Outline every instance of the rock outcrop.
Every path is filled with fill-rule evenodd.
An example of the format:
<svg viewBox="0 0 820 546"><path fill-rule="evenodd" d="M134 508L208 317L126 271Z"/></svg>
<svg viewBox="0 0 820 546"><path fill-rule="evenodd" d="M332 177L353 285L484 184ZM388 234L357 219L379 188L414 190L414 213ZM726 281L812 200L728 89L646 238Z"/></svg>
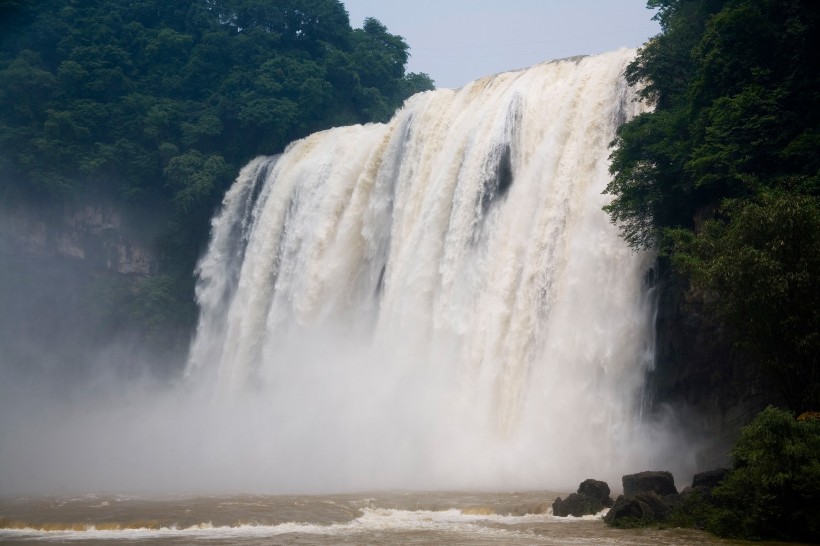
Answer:
<svg viewBox="0 0 820 546"><path fill-rule="evenodd" d="M655 491L643 491L628 497L622 495L618 497L613 506L605 516L604 521L610 525L623 526L633 526L640 524L666 521L672 513L672 509Z"/></svg>
<svg viewBox="0 0 820 546"><path fill-rule="evenodd" d="M726 477L729 474L730 470L726 468L717 469L700 473L694 475L692 485L684 489L681 493L682 496L687 496L693 493L697 493L701 499L711 502L712 496L712 490L720 484Z"/></svg>
<svg viewBox="0 0 820 546"><path fill-rule="evenodd" d="M668 520L672 513L674 507L679 501L679 497L672 474L667 471L647 471L634 474L624 475L622 479L624 494L618 497L613 506L603 519L610 525L621 527L633 527Z"/></svg>
<svg viewBox="0 0 820 546"><path fill-rule="evenodd" d="M163 228L162 212L125 210L99 199L92 201L74 200L64 204L44 203L38 206L17 202L5 202L0 198L0 358L5 369L46 370L56 384L80 381L100 367L101 355L117 350L117 356L105 356L106 370L115 373L114 367L144 366L146 361L157 362L156 369L164 372L178 365L189 335L178 310L166 307L177 302L165 283L149 284L145 281L160 272L158 255L152 250L157 233ZM139 291L144 287L154 287L152 299L142 298Z"/></svg>
<svg viewBox="0 0 820 546"><path fill-rule="evenodd" d="M681 513L691 509L694 503L712 502L711 491L724 480L729 473L728 469L722 468L694 475L692 486L688 486L679 494L676 490L673 477L669 471L652 471L622 476L624 494L616 499L613 506L605 516L604 521L611 526L628 528L650 525L667 521L675 515L680 519Z"/></svg>
<svg viewBox="0 0 820 546"><path fill-rule="evenodd" d="M674 480L672 474L667 471L646 471L634 474L626 475L622 477L624 496L630 497L642 492L654 492L661 497L672 494L677 494L677 490L674 484Z"/></svg>
<svg viewBox="0 0 820 546"><path fill-rule="evenodd" d="M580 484L577 493L583 496L598 500L604 507L608 507L612 506L613 502L610 496L610 489L607 483L603 481L591 479L587 479Z"/></svg>
<svg viewBox="0 0 820 546"><path fill-rule="evenodd" d="M0 229L6 238L3 242L11 251L42 257L56 257L82 264L90 270L104 271L126 275L144 277L157 274L159 263L150 243L157 234L144 227L157 225L155 218L143 218L151 215L147 212L124 211L114 205L103 202L87 202L61 206L44 205L42 210L20 203L13 206L5 205L0 208Z"/></svg>
<svg viewBox="0 0 820 546"><path fill-rule="evenodd" d="M694 475L692 485L692 489L703 489L710 490L719 485L726 477L729 474L730 470L726 468L717 469L700 473Z"/></svg>
<svg viewBox="0 0 820 546"><path fill-rule="evenodd" d="M613 502L610 496L610 489L607 483L599 480L587 479L580 484L576 493L572 493L565 499L558 497L554 502L552 507L554 516L564 517L571 516L579 517L585 515L591 515L599 513L605 508L612 506Z"/></svg>
<svg viewBox="0 0 820 546"><path fill-rule="evenodd" d="M656 325L655 366L646 376L647 412L661 414L672 407L679 420L682 434L699 440L695 455L698 466L705 468L730 465L729 452L743 426L768 405L780 401L775 388L760 365L731 344L716 319L705 309L704 296L691 288L685 280L673 274L662 261L656 285L659 295Z"/></svg>

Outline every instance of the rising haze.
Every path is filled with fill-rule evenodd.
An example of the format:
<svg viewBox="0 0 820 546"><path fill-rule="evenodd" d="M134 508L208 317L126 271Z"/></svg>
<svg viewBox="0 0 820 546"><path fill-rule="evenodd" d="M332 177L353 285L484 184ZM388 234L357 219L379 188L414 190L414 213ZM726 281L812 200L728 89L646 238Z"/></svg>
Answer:
<svg viewBox="0 0 820 546"><path fill-rule="evenodd" d="M280 158L257 158L242 171L214 222L213 241L198 270L201 319L185 379L165 387L152 380L123 382L101 375L84 388L50 401L48 393L4 386L0 486L4 492L112 491L165 492L251 491L310 492L396 488L570 488L591 475L617 484L620 475L659 462L684 477L692 466L658 430L640 419L640 393L645 370L653 363L651 255L631 253L605 215L608 145L617 127L641 108L621 76L634 51L625 50L600 56L567 60L480 80L456 92L445 89L416 96L387 124L337 128L293 143Z"/></svg>

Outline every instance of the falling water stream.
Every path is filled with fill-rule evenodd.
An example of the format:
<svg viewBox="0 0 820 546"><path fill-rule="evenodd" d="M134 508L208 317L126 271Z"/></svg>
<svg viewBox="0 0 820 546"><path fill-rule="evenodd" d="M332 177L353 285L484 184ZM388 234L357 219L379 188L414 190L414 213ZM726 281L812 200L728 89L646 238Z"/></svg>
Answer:
<svg viewBox="0 0 820 546"><path fill-rule="evenodd" d="M198 269L201 318L188 369L191 380L206 382L218 397L263 396L270 433L276 436L271 455L283 486L294 486L302 476L321 474L337 486L381 487L564 486L589 473L616 478L639 454L630 452L640 441L637 395L653 354L651 293L642 283L654 256L630 251L600 208L607 203L608 147L617 127L643 109L622 74L635 52L625 50L611 54L568 59L478 80L461 89L423 93L411 98L389 123L337 128L292 143L281 156L257 158L243 169L213 223L212 242Z"/></svg>
<svg viewBox="0 0 820 546"><path fill-rule="evenodd" d="M444 89L415 95L388 123L330 129L294 142L279 156L257 158L243 168L213 221L211 242L197 269L200 318L184 378L174 386L102 390L106 395L58 407L29 403L25 420L5 419L0 484L7 489L62 494L56 497L8 497L0 500L0 541L33 540L112 542L302 543L673 544L713 540L695 531L616 531L595 518L563 520L548 513L555 492L571 492L586 477L607 480L617 494L622 474L653 468L673 470L682 488L693 469L689 455L672 441L675 432L646 423L639 412L642 382L653 361L654 290L646 283L655 255L630 251L606 216L609 146L619 125L646 110L622 76L635 51L624 50L603 55L566 59L481 79L457 90Z"/></svg>

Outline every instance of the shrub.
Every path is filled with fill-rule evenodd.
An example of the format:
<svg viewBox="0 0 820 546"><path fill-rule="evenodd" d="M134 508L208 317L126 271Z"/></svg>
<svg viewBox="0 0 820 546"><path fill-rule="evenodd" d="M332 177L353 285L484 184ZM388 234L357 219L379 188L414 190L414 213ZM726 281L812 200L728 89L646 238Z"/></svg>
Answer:
<svg viewBox="0 0 820 546"><path fill-rule="evenodd" d="M770 407L759 414L743 431L733 451L734 469L725 480L713 493L718 507L708 525L709 530L721 536L755 539L812 540L820 536L820 420L797 420L788 412Z"/></svg>

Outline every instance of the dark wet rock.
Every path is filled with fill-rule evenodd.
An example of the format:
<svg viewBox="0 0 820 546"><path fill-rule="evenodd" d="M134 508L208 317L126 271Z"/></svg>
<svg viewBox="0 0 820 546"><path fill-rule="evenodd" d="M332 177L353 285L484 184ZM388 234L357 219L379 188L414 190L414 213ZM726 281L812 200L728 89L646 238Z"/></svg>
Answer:
<svg viewBox="0 0 820 546"><path fill-rule="evenodd" d="M674 507L681 505L684 500L683 496L677 492L672 474L666 471L649 471L627 475L622 476L624 495L619 496L603 520L610 525L618 527L638 527L667 521L673 513Z"/></svg>
<svg viewBox="0 0 820 546"><path fill-rule="evenodd" d="M558 497L553 504L553 515L561 517L572 516L579 517L585 515L593 515L599 513L605 508L612 506L613 501L610 496L610 490L607 483L599 480L587 479L580 484L576 493L571 494L565 499Z"/></svg>
<svg viewBox="0 0 820 546"><path fill-rule="evenodd" d="M576 493L572 493L565 499L557 498L553 504L553 515L562 517L571 516L579 517L585 515L594 514L598 512L602 509L600 502L594 499Z"/></svg>
<svg viewBox="0 0 820 546"><path fill-rule="evenodd" d="M693 476L692 488L695 489L702 488L710 491L726 478L730 471L726 467L696 474Z"/></svg>
<svg viewBox="0 0 820 546"><path fill-rule="evenodd" d="M625 520L638 520L642 518L644 510L641 504L633 499L627 499L624 495L618 496L613 505L605 516L604 521L611 525L615 525Z"/></svg>
<svg viewBox="0 0 820 546"><path fill-rule="evenodd" d="M713 502L712 490L720 484L728 475L731 470L724 468L720 468L713 470L696 474L693 478L692 485L683 489L681 494L686 497L698 496L701 501Z"/></svg>
<svg viewBox="0 0 820 546"><path fill-rule="evenodd" d="M666 521L672 513L672 509L658 494L653 491L637 493L633 498L639 502L649 507L648 515L655 521Z"/></svg>
<svg viewBox="0 0 820 546"><path fill-rule="evenodd" d="M653 492L662 497L668 495L677 493L672 474L667 471L648 471L635 474L624 475L622 478L624 496L628 498L642 492Z"/></svg>
<svg viewBox="0 0 820 546"><path fill-rule="evenodd" d="M577 493L579 494L599 501L603 507L610 507L613 505L613 501L610 495L610 489L607 483L602 481L591 479L587 479L580 484Z"/></svg>
<svg viewBox="0 0 820 546"><path fill-rule="evenodd" d="M604 522L617 527L633 527L666 521L672 513L672 509L655 491L643 491L628 497L620 495L604 518Z"/></svg>
<svg viewBox="0 0 820 546"><path fill-rule="evenodd" d="M677 507L683 504L685 497L683 493L678 493L666 495L662 497L663 502L673 510Z"/></svg>

